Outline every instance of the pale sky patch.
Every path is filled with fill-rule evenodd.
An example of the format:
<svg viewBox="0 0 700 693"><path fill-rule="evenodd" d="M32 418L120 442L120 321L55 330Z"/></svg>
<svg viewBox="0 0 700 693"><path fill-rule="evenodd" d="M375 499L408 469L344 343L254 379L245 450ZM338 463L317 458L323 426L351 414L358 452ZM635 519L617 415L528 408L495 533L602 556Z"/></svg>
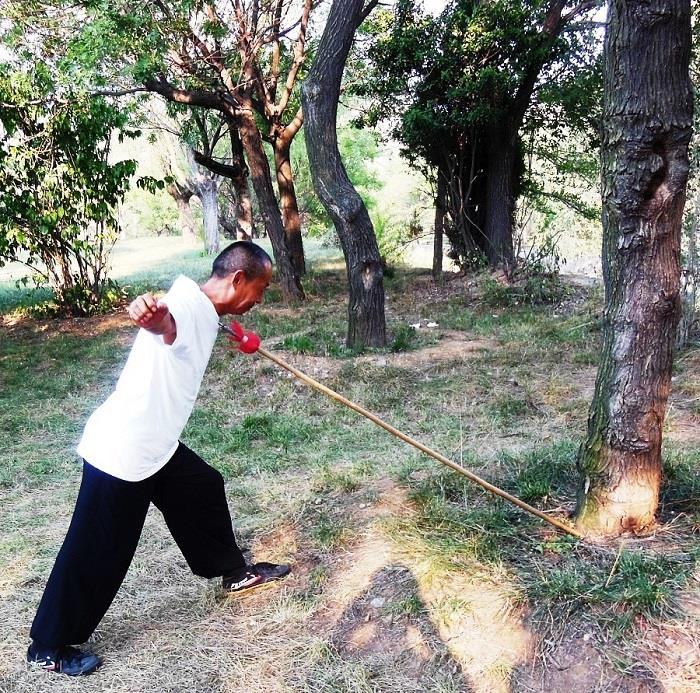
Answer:
<svg viewBox="0 0 700 693"><path fill-rule="evenodd" d="M436 15L440 13L445 7L447 0L424 0L424 6L425 10L431 14Z"/></svg>

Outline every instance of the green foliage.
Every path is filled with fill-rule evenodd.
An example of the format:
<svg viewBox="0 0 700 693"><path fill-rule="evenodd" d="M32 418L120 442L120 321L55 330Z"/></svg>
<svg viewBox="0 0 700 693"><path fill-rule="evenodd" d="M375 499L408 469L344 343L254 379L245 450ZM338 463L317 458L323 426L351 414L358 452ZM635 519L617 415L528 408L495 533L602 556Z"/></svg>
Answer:
<svg viewBox="0 0 700 693"><path fill-rule="evenodd" d="M179 220L177 210L171 198L166 191L158 190L154 193L138 188L131 188L125 197L122 209L123 225L128 231L130 237L135 236L148 235L152 236L173 235L179 233Z"/></svg>
<svg viewBox="0 0 700 693"><path fill-rule="evenodd" d="M390 351L395 352L400 352L410 350L416 341L416 330L411 325L401 324L394 332L390 345Z"/></svg>
<svg viewBox="0 0 700 693"><path fill-rule="evenodd" d="M579 172L581 161L594 165L595 157L566 154L571 132L587 131L582 138L587 154L594 145L601 86L598 37L588 25L569 26L553 39L541 26L552 4L543 0L499 0L487 3L470 0L453 0L437 18L423 13L416 0L399 0L394 9L378 13L367 30L372 40L364 57L368 72L355 91L373 100L362 123L389 122L407 160L431 181L445 181L446 234L452 246L451 257L465 270L481 262L490 241L484 237L487 179L495 154L491 145L506 137L521 137L526 132L529 152L537 140L537 152L549 160L555 172L571 176ZM534 169L525 167L526 148L520 143L515 170L515 193L544 197L545 189ZM558 185L545 193L561 199L586 215L593 213L576 193L557 193ZM504 125L512 121L521 132L507 133ZM530 94L533 74L542 87ZM523 96L529 100L528 109L521 106Z"/></svg>
<svg viewBox="0 0 700 693"><path fill-rule="evenodd" d="M375 212L371 215L380 254L388 262L400 260L404 249L409 239L410 228L398 222L387 214L383 213Z"/></svg>
<svg viewBox="0 0 700 693"><path fill-rule="evenodd" d="M117 235L116 205L122 200L135 169L134 161L109 162L110 137L116 129L129 136L126 114L109 105L105 99L65 92L54 82L46 65L37 62L30 71L18 69L6 62L0 66L0 100L10 105L0 110L0 124L6 134L0 143L0 266L17 259L34 269L38 283L46 282L52 287L57 311L83 315L108 307L121 295L117 287L107 279L108 255Z"/></svg>
<svg viewBox="0 0 700 693"><path fill-rule="evenodd" d="M483 302L490 307L509 307L521 305L530 305L553 304L561 302L567 296L567 287L558 274L553 272L539 273L534 272L513 283L505 284L492 278L486 278L483 283Z"/></svg>

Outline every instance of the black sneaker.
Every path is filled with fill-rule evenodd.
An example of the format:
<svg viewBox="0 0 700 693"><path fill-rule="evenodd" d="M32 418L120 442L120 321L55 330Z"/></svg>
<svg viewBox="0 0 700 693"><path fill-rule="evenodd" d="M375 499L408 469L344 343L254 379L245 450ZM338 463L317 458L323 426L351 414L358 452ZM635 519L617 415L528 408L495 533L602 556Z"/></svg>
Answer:
<svg viewBox="0 0 700 693"><path fill-rule="evenodd" d="M291 569L289 565L283 564L274 564L266 562L261 562L251 565L245 566L228 576L222 577L222 585L225 592L230 593L237 593L251 589L272 581L280 579L288 575Z"/></svg>
<svg viewBox="0 0 700 693"><path fill-rule="evenodd" d="M102 663L102 659L93 653L85 652L71 646L49 649L39 648L32 642L27 652L27 663L38 666L44 670L71 676L87 675L93 673Z"/></svg>

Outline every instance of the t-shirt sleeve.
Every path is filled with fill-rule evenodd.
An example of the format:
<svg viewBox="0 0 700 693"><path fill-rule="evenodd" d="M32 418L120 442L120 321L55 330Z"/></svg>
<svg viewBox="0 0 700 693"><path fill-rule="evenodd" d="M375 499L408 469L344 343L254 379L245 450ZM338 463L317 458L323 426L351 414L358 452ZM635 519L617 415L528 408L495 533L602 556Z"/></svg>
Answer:
<svg viewBox="0 0 700 693"><path fill-rule="evenodd" d="M195 321L194 310L191 297L183 285L181 281L176 281L171 288L165 295L162 300L167 305L170 312L176 323L176 338L172 345L166 345L160 335L158 338L163 346L174 351L179 351L186 348L190 340Z"/></svg>

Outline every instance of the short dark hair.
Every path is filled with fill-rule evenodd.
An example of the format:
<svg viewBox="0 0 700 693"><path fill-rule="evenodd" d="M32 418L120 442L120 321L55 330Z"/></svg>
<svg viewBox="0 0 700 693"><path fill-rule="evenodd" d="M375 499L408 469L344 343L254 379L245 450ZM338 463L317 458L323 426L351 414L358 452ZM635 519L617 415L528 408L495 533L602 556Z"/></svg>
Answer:
<svg viewBox="0 0 700 693"><path fill-rule="evenodd" d="M212 276L224 278L239 270L243 271L248 279L253 279L264 275L268 266L272 266L272 260L266 251L261 247L250 241L236 241L225 248L214 260L212 270Z"/></svg>

